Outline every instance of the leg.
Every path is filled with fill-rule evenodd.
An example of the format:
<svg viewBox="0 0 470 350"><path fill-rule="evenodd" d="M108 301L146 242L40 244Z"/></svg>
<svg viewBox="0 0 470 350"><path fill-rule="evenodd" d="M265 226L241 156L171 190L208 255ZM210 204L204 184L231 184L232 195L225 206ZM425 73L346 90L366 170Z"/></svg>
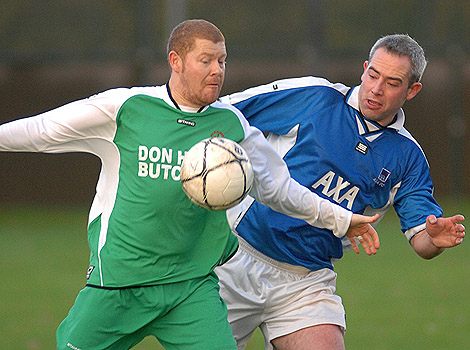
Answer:
<svg viewBox="0 0 470 350"><path fill-rule="evenodd" d="M227 309L225 304L219 293L218 280L215 273L201 280L195 281L191 286L187 283L188 288L184 292L188 297L180 303L176 305L167 313L159 319L153 322L147 328L150 333L156 336L165 349L172 350L182 349L189 350L236 350L236 344L230 325L227 320ZM172 294L181 293L181 290L174 289ZM169 284L168 292L175 286Z"/></svg>
<svg viewBox="0 0 470 350"><path fill-rule="evenodd" d="M308 327L278 338L272 340L272 343L275 350L345 350L344 339L344 334L342 329L336 325L324 324L326 325L320 325Z"/></svg>
<svg viewBox="0 0 470 350"><path fill-rule="evenodd" d="M109 350L114 349L118 350L128 349L140 342L148 333L145 327L166 312L171 306L165 304L170 298L165 296L162 286L134 288L116 290L109 290L87 287L80 292L68 315L57 330L57 346L58 350L83 349L97 350L105 349ZM180 294L174 293L175 304L181 301Z"/></svg>
<svg viewBox="0 0 470 350"><path fill-rule="evenodd" d="M266 297L263 292L263 280L255 260L241 249L224 265L215 269L219 278L220 294L227 304L228 312L228 319L232 328L234 338L236 339L238 350L243 350L246 346L256 328L262 324L262 316L265 305L265 301Z"/></svg>
<svg viewBox="0 0 470 350"><path fill-rule="evenodd" d="M344 344L342 331L345 327L345 314L340 297L335 294L336 286L336 275L334 271L327 269L315 271L310 271L304 268L277 262L265 256L242 241L237 255L225 265L215 271L220 275L221 296L226 299L229 311L229 320L231 324L240 350L244 349L243 340L248 338L256 327L260 327L265 339L266 350L273 350L273 345L283 349L295 350L304 348L297 346L303 338L310 339L309 332L314 332L315 342L328 341L342 345L339 349L344 349ZM295 342L296 346L283 347L283 342Z"/></svg>
<svg viewBox="0 0 470 350"><path fill-rule="evenodd" d="M288 350L325 349L344 349L343 329L345 328L345 314L340 297L335 294L335 286L336 274L328 269L311 272L304 276L279 272L278 284L272 283L272 288L270 289L269 308L265 310L266 330L262 333L269 340L266 345L267 350L272 349L271 344L276 349ZM270 279L275 282L274 278Z"/></svg>
<svg viewBox="0 0 470 350"><path fill-rule="evenodd" d="M123 298L123 295L129 295L133 290L108 290L86 287L79 294L75 302L68 315L60 325L57 331L57 349L61 350L65 349L69 350L74 348L81 349L115 349L114 344L119 343L125 339L131 337L134 332L139 329L151 319L139 318L139 313L130 308L128 303L122 302L123 299L129 300L129 298ZM132 340L131 344L139 341L143 338L143 334L140 339ZM130 347L120 346L119 349L125 349Z"/></svg>

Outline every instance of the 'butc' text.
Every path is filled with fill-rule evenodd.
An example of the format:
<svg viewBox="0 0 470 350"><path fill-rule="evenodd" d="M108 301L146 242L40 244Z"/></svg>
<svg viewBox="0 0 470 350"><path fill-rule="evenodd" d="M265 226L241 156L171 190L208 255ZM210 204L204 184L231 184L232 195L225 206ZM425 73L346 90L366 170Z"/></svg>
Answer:
<svg viewBox="0 0 470 350"><path fill-rule="evenodd" d="M138 177L149 177L155 179L161 178L165 180L172 179L175 181L179 181L180 179L181 165L183 161L185 153L181 150L175 151L173 149L154 147L149 148L140 144L138 152ZM175 157L176 164L173 163Z"/></svg>

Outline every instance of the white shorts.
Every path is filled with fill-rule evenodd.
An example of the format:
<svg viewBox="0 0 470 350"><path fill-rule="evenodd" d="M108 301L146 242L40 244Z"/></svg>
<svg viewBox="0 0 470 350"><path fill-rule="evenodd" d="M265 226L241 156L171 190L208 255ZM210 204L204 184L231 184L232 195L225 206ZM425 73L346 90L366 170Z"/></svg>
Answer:
<svg viewBox="0 0 470 350"><path fill-rule="evenodd" d="M240 238L240 247L237 253L226 263L215 270L220 280L220 294L225 301L229 310L228 317L239 349L244 349L254 331L259 327L263 334L267 350L272 349L271 340L307 327L323 324L334 324L346 329L345 313L341 298L335 294L336 288L336 273L328 268L316 271L311 271L303 267L290 265L276 261L260 253Z"/></svg>

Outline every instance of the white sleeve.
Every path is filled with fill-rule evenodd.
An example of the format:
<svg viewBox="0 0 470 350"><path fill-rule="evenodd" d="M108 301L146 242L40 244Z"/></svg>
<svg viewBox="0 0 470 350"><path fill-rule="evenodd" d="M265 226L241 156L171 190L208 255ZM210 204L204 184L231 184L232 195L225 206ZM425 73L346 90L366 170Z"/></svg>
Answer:
<svg viewBox="0 0 470 350"><path fill-rule="evenodd" d="M112 139L115 129L115 107L110 103L111 99L108 94L104 93L90 98L73 102L44 113L31 117L16 120L0 126L0 151L23 152L48 152L52 153L67 152L86 152L95 153L93 145L99 139Z"/></svg>
<svg viewBox="0 0 470 350"><path fill-rule="evenodd" d="M250 193L255 199L277 211L296 218L304 220L312 226L332 230L335 236L342 237L347 233L353 213L317 195L291 178L287 165L265 138L261 131L254 127L249 126L245 129L246 137L240 144L246 151L252 163L254 174L254 184Z"/></svg>

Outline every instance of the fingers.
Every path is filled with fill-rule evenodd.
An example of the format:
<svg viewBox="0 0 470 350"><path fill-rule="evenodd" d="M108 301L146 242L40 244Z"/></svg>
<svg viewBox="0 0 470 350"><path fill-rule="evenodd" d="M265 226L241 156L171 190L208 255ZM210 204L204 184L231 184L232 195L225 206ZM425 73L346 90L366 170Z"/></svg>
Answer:
<svg viewBox="0 0 470 350"><path fill-rule="evenodd" d="M371 255L371 251L369 247L369 245L364 237L365 236L359 235L361 236L356 236L356 237L359 241L367 255Z"/></svg>
<svg viewBox="0 0 470 350"><path fill-rule="evenodd" d="M453 223L454 223L454 227L456 232L456 238L455 243L456 245L460 245L462 243L465 236L465 227L464 225L459 222L461 222L465 219L463 215L456 215L450 218Z"/></svg>
<svg viewBox="0 0 470 350"><path fill-rule="evenodd" d="M465 219L466 218L462 215L458 214L459 215L455 215L449 219L453 220L451 221L456 224L457 223L463 222Z"/></svg>
<svg viewBox="0 0 470 350"><path fill-rule="evenodd" d="M359 214L353 214L350 225L352 227L365 224L371 224L376 222L379 218L379 214L375 214L374 216L367 216Z"/></svg>
<svg viewBox="0 0 470 350"><path fill-rule="evenodd" d="M366 233L358 236L356 236L359 240L364 249L369 256L372 252L372 254L376 254L378 249L380 248L380 242L378 234L372 226L368 225L364 228L368 231Z"/></svg>
<svg viewBox="0 0 470 350"><path fill-rule="evenodd" d="M370 217L370 219L369 223L374 223L378 220L380 216L379 214L375 214L374 216Z"/></svg>
<svg viewBox="0 0 470 350"><path fill-rule="evenodd" d="M368 234L357 236L358 239L367 255L375 254L377 253L377 249L376 249L374 240L372 238L369 233Z"/></svg>
<svg viewBox="0 0 470 350"><path fill-rule="evenodd" d="M366 234L350 237L348 237L351 243L352 247L356 254L359 254L360 252L359 248L357 244L357 240L361 244L366 254L369 255L376 254L379 247L378 240L378 236L376 233L377 243L374 239L369 233L364 233Z"/></svg>
<svg viewBox="0 0 470 350"><path fill-rule="evenodd" d="M460 224L455 224L455 228L456 232L460 233L464 233L465 232L465 228L464 225Z"/></svg>
<svg viewBox="0 0 470 350"><path fill-rule="evenodd" d="M371 237L373 241L373 246L376 248L374 249L379 249L380 247L380 240L378 234L375 229L371 227L369 230L370 231L369 234Z"/></svg>
<svg viewBox="0 0 470 350"><path fill-rule="evenodd" d="M360 252L359 248L356 241L354 237L348 237L348 238L351 243L353 249L356 254L359 254Z"/></svg>
<svg viewBox="0 0 470 350"><path fill-rule="evenodd" d="M456 224L457 224L464 221L465 219L466 218L462 215L458 214L451 217L447 217L445 218L443 217L439 219L437 217L433 215L429 215L427 218L427 224L430 225L434 225L439 224L439 220L450 220L451 223Z"/></svg>
<svg viewBox="0 0 470 350"><path fill-rule="evenodd" d="M435 215L429 215L426 220L427 220L427 224L428 224L432 225L437 223L437 219Z"/></svg>
<svg viewBox="0 0 470 350"><path fill-rule="evenodd" d="M450 217L441 217L437 218L433 215L429 215L426 220L426 231L431 239L434 246L438 248L450 248L461 244L465 236L465 227L461 222L465 219L463 215L458 214Z"/></svg>
<svg viewBox="0 0 470 350"><path fill-rule="evenodd" d="M457 232L456 245L460 245L465 237L465 227L461 224L457 224L456 223L455 228Z"/></svg>
<svg viewBox="0 0 470 350"><path fill-rule="evenodd" d="M359 248L357 243L357 239L365 251L367 255L376 254L380 246L379 238L377 233L375 229L369 224L376 222L379 218L379 214L375 214L374 216L366 216L358 214L353 214L351 221L350 227L347 233L347 235L356 254L359 254Z"/></svg>

